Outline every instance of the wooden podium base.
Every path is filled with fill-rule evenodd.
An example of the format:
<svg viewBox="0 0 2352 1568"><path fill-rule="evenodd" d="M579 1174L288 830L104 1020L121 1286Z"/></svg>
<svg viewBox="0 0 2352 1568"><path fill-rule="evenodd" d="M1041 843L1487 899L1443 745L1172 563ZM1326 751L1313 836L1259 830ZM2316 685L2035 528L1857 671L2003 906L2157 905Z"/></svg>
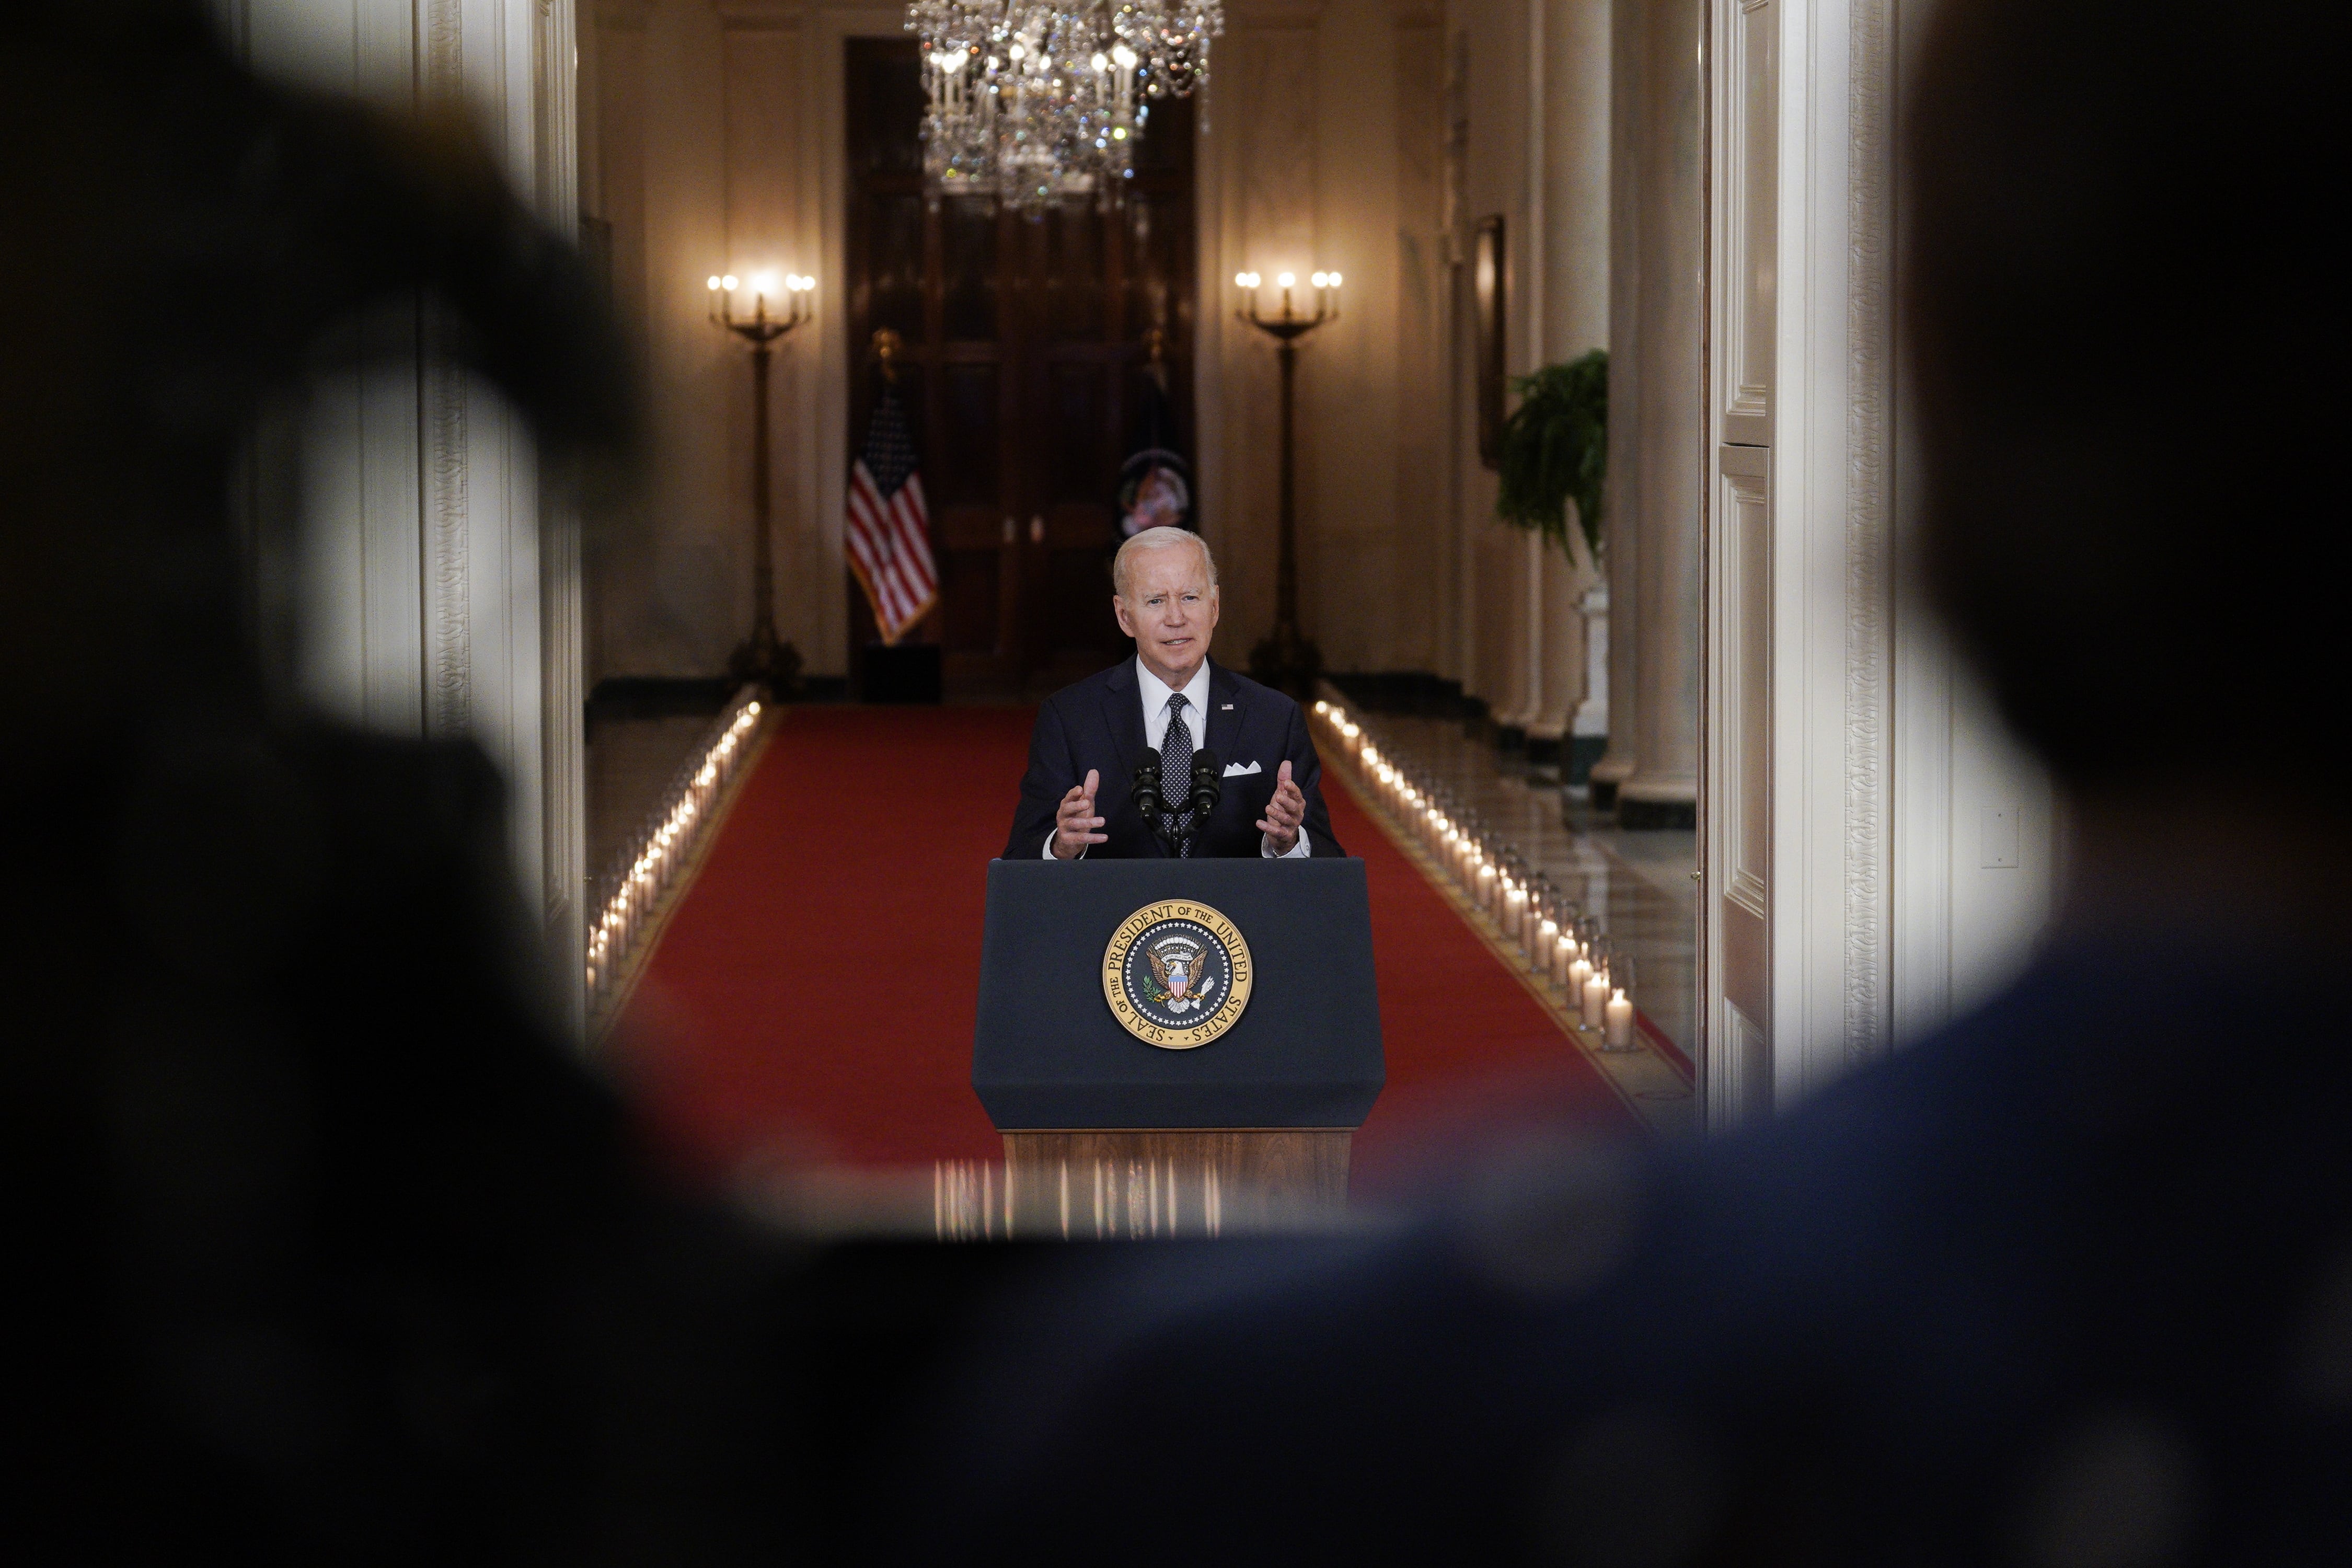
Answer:
<svg viewBox="0 0 2352 1568"><path fill-rule="evenodd" d="M1006 1131L1007 1202L1015 1235L1078 1238L1219 1235L1277 1228L1329 1218L1346 1210L1351 1131L1346 1129L1141 1130Z"/></svg>

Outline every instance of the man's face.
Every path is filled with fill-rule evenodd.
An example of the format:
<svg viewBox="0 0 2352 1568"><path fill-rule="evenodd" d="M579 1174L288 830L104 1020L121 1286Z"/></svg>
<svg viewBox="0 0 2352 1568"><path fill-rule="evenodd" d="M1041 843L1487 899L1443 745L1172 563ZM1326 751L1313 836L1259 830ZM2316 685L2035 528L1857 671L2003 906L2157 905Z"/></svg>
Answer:
<svg viewBox="0 0 2352 1568"><path fill-rule="evenodd" d="M1134 639L1146 668L1169 686L1181 689L1191 680L1205 658L1219 615L1218 591L1210 584L1202 552L1187 545L1148 550L1130 557L1126 592L1114 595L1114 606L1121 629Z"/></svg>

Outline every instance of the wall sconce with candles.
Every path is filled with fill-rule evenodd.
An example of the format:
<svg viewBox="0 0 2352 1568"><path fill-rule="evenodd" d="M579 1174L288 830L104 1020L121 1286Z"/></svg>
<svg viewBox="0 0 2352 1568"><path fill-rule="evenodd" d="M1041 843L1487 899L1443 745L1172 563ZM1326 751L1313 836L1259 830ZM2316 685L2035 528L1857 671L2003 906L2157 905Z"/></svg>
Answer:
<svg viewBox="0 0 2352 1568"><path fill-rule="evenodd" d="M778 637L774 616L769 410L769 369L773 344L811 318L814 279L798 274L765 272L749 278L753 304L750 317L736 317L733 299L744 285L734 275L714 275L708 279L710 321L751 344L753 382L753 443L754 622L751 637L730 657L730 674L738 681L761 681L781 696L796 688L802 660L795 647ZM771 315L768 302L773 296L782 307L782 314Z"/></svg>
<svg viewBox="0 0 2352 1568"><path fill-rule="evenodd" d="M1235 283L1246 301L1236 316L1276 340L1280 373L1278 549L1275 631L1253 650L1249 665L1254 678L1304 700L1320 672L1320 649L1301 634L1297 621L1295 500L1295 377L1298 341L1318 328L1339 319L1340 272L1318 270L1309 276L1316 300L1312 316L1299 314L1295 303L1296 274L1285 271L1275 279L1280 300L1280 314L1268 317L1259 310L1263 278L1254 270L1236 274Z"/></svg>

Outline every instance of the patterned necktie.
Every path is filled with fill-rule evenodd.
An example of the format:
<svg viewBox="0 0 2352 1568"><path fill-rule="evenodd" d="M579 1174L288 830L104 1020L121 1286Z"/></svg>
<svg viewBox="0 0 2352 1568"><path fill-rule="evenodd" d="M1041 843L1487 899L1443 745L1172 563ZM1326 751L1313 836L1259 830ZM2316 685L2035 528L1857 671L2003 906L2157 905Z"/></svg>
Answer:
<svg viewBox="0 0 2352 1568"><path fill-rule="evenodd" d="M1184 718L1185 698L1180 691L1169 699L1169 718L1160 748L1162 796L1171 809L1189 800L1194 744ZM1171 812L1173 826L1179 835L1188 835L1193 815L1188 808ZM1189 857L1193 847L1190 836L1181 837L1180 855Z"/></svg>

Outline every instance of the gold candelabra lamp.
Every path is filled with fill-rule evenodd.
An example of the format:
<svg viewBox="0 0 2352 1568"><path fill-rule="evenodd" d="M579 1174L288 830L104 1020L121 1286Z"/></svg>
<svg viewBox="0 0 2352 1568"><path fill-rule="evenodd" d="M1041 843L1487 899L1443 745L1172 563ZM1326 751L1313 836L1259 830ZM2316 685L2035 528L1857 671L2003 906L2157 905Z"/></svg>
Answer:
<svg viewBox="0 0 2352 1568"><path fill-rule="evenodd" d="M1273 633L1255 647L1249 660L1252 677L1303 700L1308 699L1321 668L1320 649L1302 634L1298 625L1296 535L1295 401L1296 367L1299 341L1318 328L1339 320L1341 275L1337 271L1316 271L1308 279L1315 297L1312 315L1300 314L1295 303L1296 275L1283 271L1275 279L1280 300L1279 314L1268 316L1261 310L1262 276L1246 270L1234 278L1245 301L1236 316L1275 340L1280 370L1278 540L1276 621Z"/></svg>
<svg viewBox="0 0 2352 1568"><path fill-rule="evenodd" d="M774 612L769 404L770 366L774 344L811 318L814 279L792 273L761 272L742 280L730 274L709 277L709 320L750 343L752 372L754 605L751 635L730 658L730 675L738 681L760 681L781 697L796 689L802 660L794 646L778 637ZM753 299L751 315L740 318L734 312L734 298L746 285ZM782 314L770 314L771 297L782 306Z"/></svg>

